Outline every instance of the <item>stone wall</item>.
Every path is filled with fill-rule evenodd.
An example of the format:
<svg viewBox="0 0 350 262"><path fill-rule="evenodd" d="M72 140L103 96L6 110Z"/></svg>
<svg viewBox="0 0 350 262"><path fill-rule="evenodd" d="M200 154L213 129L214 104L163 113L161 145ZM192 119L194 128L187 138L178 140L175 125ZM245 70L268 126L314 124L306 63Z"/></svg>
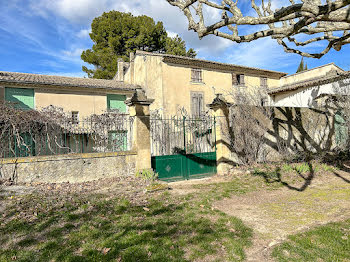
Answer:
<svg viewBox="0 0 350 262"><path fill-rule="evenodd" d="M239 124L239 119L232 120L232 115L226 118L222 117L217 120L221 130L221 138L216 137L218 141L222 140L226 149L221 157L225 164L233 166L237 164L243 164L242 159L246 160L244 153L246 153L248 147L254 147L251 137L256 137L260 139L259 148L261 149L258 155L258 162L265 161L277 161L298 155L322 154L331 153L338 149L335 140L336 132L334 122L335 116L333 110L321 109L295 108L283 107L271 107L269 114L264 115L259 107L254 107L254 109L242 107L240 110L245 114L250 114L248 119L249 123L243 123ZM239 131L245 135L241 141L241 149L233 145L235 140L240 136L234 133ZM237 111L231 112L237 116Z"/></svg>
<svg viewBox="0 0 350 262"><path fill-rule="evenodd" d="M68 182L73 183L90 181L102 178L121 176L135 175L135 165L137 158L137 153L132 151L127 152L99 153L82 154L51 156L18 158L16 159L3 159L0 165L0 179L9 179L13 178L15 182L19 183L42 182L50 182L55 183Z"/></svg>

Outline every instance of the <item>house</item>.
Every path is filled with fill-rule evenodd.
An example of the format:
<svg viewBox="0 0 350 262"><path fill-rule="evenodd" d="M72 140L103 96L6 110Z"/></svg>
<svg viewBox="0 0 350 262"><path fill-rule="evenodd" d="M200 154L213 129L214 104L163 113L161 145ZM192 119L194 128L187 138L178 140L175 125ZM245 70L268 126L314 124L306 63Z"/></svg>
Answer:
<svg viewBox="0 0 350 262"><path fill-rule="evenodd" d="M131 97L137 86L116 80L107 80L83 78L45 75L22 73L0 71L0 101L4 101L13 102L15 106L24 109L40 109L52 105L63 108L67 112L71 112L73 121L78 121L93 114L100 114L110 109L117 109L123 113L127 113L127 108L124 102L127 97Z"/></svg>
<svg viewBox="0 0 350 262"><path fill-rule="evenodd" d="M213 100L216 94L220 93L227 97L229 102L233 101L237 94L244 93L254 95L258 91L265 91L270 87L278 85L281 77L285 76L286 73L250 67L236 65L172 55L138 51L134 54L130 54L130 62L126 63L121 60L118 63L118 70L115 79L129 84L140 85L146 92L147 97L155 99L154 103L151 106L151 110L161 110L163 115L177 115L180 109L185 109L189 115L201 115L206 109L206 104L210 104ZM267 93L262 99L267 99ZM265 101L258 101L259 104Z"/></svg>
<svg viewBox="0 0 350 262"><path fill-rule="evenodd" d="M289 107L302 107L311 108L324 106L325 98L334 95L344 95L349 93L350 83L350 71L345 71L333 63L328 64L294 74L282 77L280 81L279 86L269 89L268 93L270 97L270 106Z"/></svg>
<svg viewBox="0 0 350 262"><path fill-rule="evenodd" d="M26 110L34 109L38 110L52 105L61 108L71 115L68 123L60 123L54 126L50 126L50 132L45 133L46 129L29 132L24 131L21 135L24 145L19 145L11 136L7 136L2 142L8 150L2 152L4 157L36 155L45 155L75 153L119 151L124 151L130 148L131 125L126 115L118 115L114 118L109 117L102 123L96 122L95 118L85 121L87 117L95 114L99 115L110 110L117 110L121 113L127 113L128 109L124 101L133 95L137 87L120 81L43 75L0 71L0 101L11 102L14 107Z"/></svg>

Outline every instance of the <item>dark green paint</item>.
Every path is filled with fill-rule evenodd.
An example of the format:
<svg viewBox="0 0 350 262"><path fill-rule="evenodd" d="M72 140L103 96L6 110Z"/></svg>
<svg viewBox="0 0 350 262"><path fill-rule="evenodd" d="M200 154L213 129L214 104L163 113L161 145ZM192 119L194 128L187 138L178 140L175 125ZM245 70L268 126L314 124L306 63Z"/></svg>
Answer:
<svg viewBox="0 0 350 262"><path fill-rule="evenodd" d="M158 156L152 156L152 167L159 176L157 177L161 180L168 181L168 182L172 181L197 178L213 175L217 172L216 165L216 152L209 152L207 153L183 154L172 155Z"/></svg>

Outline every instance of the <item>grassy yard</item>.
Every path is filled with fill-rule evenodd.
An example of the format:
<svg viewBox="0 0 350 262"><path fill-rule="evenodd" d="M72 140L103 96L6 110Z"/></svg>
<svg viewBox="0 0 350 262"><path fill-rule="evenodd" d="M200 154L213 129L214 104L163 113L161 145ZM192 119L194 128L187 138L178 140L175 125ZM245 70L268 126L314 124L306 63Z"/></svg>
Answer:
<svg viewBox="0 0 350 262"><path fill-rule="evenodd" d="M252 231L237 218L228 216L221 212L211 209L207 202L203 205L203 200L198 199L191 201L192 196L174 199L166 192L158 196L150 197L145 205L134 204L125 199L110 198L104 195L89 195L83 196L73 195L63 199L58 195L47 198L39 193L13 200L12 204L1 219L0 234L0 261L116 261L171 261L200 261L204 259L222 261L222 260L241 261L245 258L244 249L251 244Z"/></svg>
<svg viewBox="0 0 350 262"><path fill-rule="evenodd" d="M215 180L205 183L183 184L184 190L191 190L187 193L176 194L176 189L145 193L143 190L150 187L139 188L137 195L120 184L118 193L92 190L78 191L79 186L72 186L72 192L66 192L59 189L38 190L32 194L2 198L9 204L0 218L0 261L148 261L244 261L246 257L246 250L252 246L253 238L253 230L237 218L213 208L213 202L235 195L240 196L257 191L274 191L285 187L285 183L305 183L303 178L290 173L296 169L302 174L308 171L306 167L285 166L279 169L263 166L255 169L248 174L234 175L223 180ZM273 255L277 260L288 261L293 258L303 260L306 249L314 244L315 252L322 249L327 240L322 238L316 230L304 235L292 236L288 241L275 249ZM349 239L338 239L333 241L328 253L330 259L349 250ZM331 236L338 236L342 231L341 227L349 229L349 220L345 223L330 225ZM322 173L327 167L319 167ZM137 187L132 184L131 188Z"/></svg>
<svg viewBox="0 0 350 262"><path fill-rule="evenodd" d="M309 231L295 235L289 236L288 240L274 248L272 255L279 261L350 261L350 220L345 220L347 221L336 223L332 223L322 226L317 227Z"/></svg>

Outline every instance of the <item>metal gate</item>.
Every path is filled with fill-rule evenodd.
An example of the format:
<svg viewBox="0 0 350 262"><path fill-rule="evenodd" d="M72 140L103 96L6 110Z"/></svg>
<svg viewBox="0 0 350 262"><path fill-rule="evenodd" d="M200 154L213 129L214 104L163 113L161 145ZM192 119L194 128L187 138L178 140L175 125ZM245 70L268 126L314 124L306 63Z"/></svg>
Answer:
<svg viewBox="0 0 350 262"><path fill-rule="evenodd" d="M151 118L151 139L152 161L152 167L158 174L160 180L171 181L198 178L208 176L216 173L215 118L211 117L192 118L188 117L182 117L160 118Z"/></svg>

